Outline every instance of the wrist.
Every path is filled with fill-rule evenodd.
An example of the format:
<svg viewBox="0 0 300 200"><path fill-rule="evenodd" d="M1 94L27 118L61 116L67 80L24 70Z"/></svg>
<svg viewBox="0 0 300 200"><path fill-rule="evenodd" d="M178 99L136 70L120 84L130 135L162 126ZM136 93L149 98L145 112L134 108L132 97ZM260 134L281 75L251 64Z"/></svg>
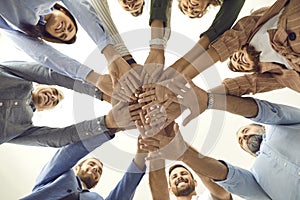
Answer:
<svg viewBox="0 0 300 200"><path fill-rule="evenodd" d="M207 93L207 109L212 109L214 106L215 99L213 94L212 93L211 94L209 90Z"/></svg>
<svg viewBox="0 0 300 200"><path fill-rule="evenodd" d="M154 49L164 49L166 46L166 41L164 39L160 38L153 38L155 39L151 39L149 42L149 46Z"/></svg>

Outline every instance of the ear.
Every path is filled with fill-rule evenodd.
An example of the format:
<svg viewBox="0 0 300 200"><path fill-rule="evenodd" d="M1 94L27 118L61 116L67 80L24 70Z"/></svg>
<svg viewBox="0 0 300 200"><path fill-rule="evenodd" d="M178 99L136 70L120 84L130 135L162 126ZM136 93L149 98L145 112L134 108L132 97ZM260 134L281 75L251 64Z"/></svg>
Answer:
<svg viewBox="0 0 300 200"><path fill-rule="evenodd" d="M77 164L74 169L75 171L76 176L77 175L80 169L80 168Z"/></svg>
<svg viewBox="0 0 300 200"><path fill-rule="evenodd" d="M198 184L196 180L194 178L194 183L196 188Z"/></svg>
<svg viewBox="0 0 300 200"><path fill-rule="evenodd" d="M173 194L171 187L169 187L169 193L172 194Z"/></svg>

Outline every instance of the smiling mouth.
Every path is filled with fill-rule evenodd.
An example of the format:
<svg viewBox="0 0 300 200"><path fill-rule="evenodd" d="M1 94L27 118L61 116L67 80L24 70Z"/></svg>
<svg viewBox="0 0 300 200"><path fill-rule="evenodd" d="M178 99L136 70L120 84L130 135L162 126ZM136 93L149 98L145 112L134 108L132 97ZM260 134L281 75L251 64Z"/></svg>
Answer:
<svg viewBox="0 0 300 200"><path fill-rule="evenodd" d="M195 6L199 5L198 4L191 1L190 2L189 1L190 5Z"/></svg>
<svg viewBox="0 0 300 200"><path fill-rule="evenodd" d="M60 22L55 29L57 31L58 31L62 30L63 26L63 22Z"/></svg>

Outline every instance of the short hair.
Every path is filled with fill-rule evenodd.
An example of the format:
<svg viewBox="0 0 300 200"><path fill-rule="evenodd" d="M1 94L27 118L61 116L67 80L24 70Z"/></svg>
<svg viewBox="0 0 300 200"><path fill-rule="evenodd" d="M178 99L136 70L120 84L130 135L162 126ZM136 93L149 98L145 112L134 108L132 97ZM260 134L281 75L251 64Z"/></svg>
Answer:
<svg viewBox="0 0 300 200"><path fill-rule="evenodd" d="M229 58L228 67L231 71L236 72L255 72L259 71L260 67L259 68L260 57L261 51L256 51L255 47L251 45L248 45L241 48L246 48L246 50L247 54L248 54L255 64L251 70L239 70L235 68L231 61L233 56L233 53Z"/></svg>
<svg viewBox="0 0 300 200"><path fill-rule="evenodd" d="M185 169L190 173L192 178L194 179L193 175L189 169L183 165L181 164L176 164L174 165L169 168L169 178L170 176L172 171L175 169L180 167Z"/></svg>
<svg viewBox="0 0 300 200"><path fill-rule="evenodd" d="M247 125L253 126L257 126L261 128L263 127L263 125L256 123L252 123ZM241 128L241 126L236 133L237 136L239 132L239 131Z"/></svg>
<svg viewBox="0 0 300 200"><path fill-rule="evenodd" d="M193 17L189 16L189 18L193 19L195 18L199 18L203 17L206 13L208 9L208 7L212 6L210 5L214 6L218 6L223 4L222 3L220 0L214 0L213 2L209 3L205 9L205 11L201 13L200 13L198 17ZM181 0L178 0L178 7L183 14L185 15L185 14L182 9L180 5Z"/></svg>
<svg viewBox="0 0 300 200"><path fill-rule="evenodd" d="M94 157L89 157L91 158L87 158L81 161L77 164L75 165L81 167L83 164L85 162L89 159L94 159L100 162L100 163L103 167L103 164L98 158Z"/></svg>
<svg viewBox="0 0 300 200"><path fill-rule="evenodd" d="M133 13L130 14L135 17L139 16L143 13L143 9L145 4L145 0L143 2L143 4L140 10L137 11Z"/></svg>
<svg viewBox="0 0 300 200"><path fill-rule="evenodd" d="M74 17L69 11L68 9L57 3L53 5L54 9L60 10L66 14L71 20L74 23L76 31L74 37L67 41L62 40L53 36L48 32L46 31L45 24L40 23L40 22L36 25L25 24L21 24L21 29L30 36L32 37L39 38L43 39L49 42L57 43L72 44L76 41L76 34L78 30L78 27L76 21Z"/></svg>

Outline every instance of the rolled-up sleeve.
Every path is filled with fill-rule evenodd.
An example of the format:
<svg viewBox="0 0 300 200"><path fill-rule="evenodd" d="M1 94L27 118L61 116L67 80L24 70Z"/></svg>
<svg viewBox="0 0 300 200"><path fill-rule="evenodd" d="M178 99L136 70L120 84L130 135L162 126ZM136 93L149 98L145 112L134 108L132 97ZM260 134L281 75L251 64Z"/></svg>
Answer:
<svg viewBox="0 0 300 200"><path fill-rule="evenodd" d="M247 170L237 167L233 166L228 163L226 163L226 164L228 168L228 173L226 179L222 181L214 181L218 184L225 188L226 190L243 198L248 199L265 200L270 199L268 196L260 186L251 172Z"/></svg>
<svg viewBox="0 0 300 200"><path fill-rule="evenodd" d="M275 125L280 125L299 124L300 122L300 109L298 108L280 104L277 104L262 100L254 99L255 100L257 105L258 105L258 113L256 117L255 118L251 118L249 119L260 123Z"/></svg>

